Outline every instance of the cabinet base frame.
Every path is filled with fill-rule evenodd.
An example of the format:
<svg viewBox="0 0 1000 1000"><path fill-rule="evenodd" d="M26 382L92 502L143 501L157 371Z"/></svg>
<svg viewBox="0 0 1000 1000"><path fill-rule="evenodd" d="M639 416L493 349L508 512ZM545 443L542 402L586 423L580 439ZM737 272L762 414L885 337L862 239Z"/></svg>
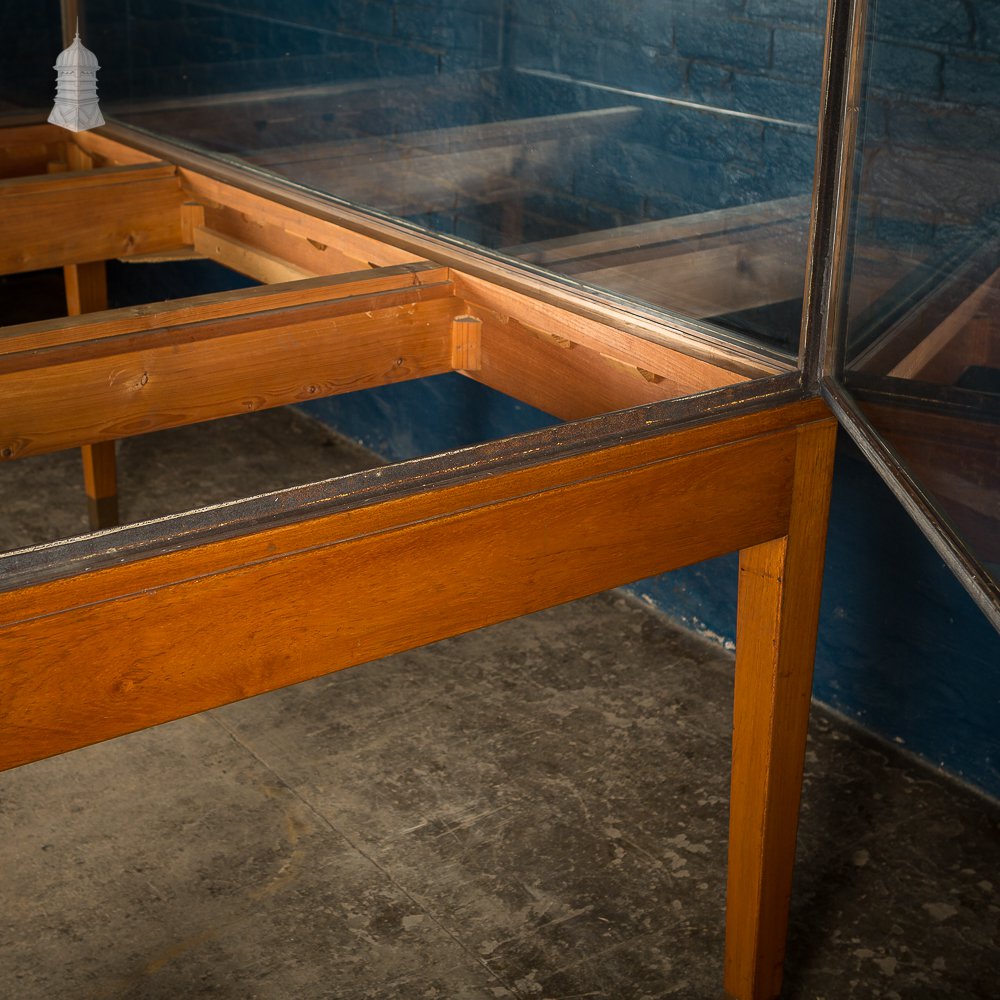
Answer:
<svg viewBox="0 0 1000 1000"><path fill-rule="evenodd" d="M754 412L733 410L672 426L662 408L671 396L719 390L765 374L736 355L681 351L678 331L635 331L626 317L618 327L441 259L440 274L407 249L192 172L95 136L84 139L99 169L2 182L0 192L25 235L45 204L81 209L62 246L38 232L23 247L4 239L0 269L90 265L109 256L206 251L267 281L372 268L351 302L338 293L360 278L319 279L134 313L97 313L61 323L20 327L0 341L0 379L54 379L53 397L101 383L103 358L172 359L183 349L207 385L220 385L213 359L219 338L258 344L263 330L294 328L297 336L317 323L370 335L375 301L421 325L408 341L428 370L456 370L506 389L511 382L555 412L577 417L642 403L624 422L603 417L563 451L524 449L497 466L485 447L456 454L454 466L426 477L375 470L351 481L362 488L345 499L343 480L313 486L314 496L280 518L240 519L235 505L164 521L131 549L136 529L118 529L89 563L56 563L62 550L1 558L0 594L0 769L14 767L732 551L741 550L727 913L726 989L740 1000L768 1000L780 990L836 424L818 397L761 409L751 390L743 396ZM33 450L100 444L132 431L108 412L100 426L85 426L71 415ZM574 391L574 378L524 380L511 360L516 336L534 353L589 379L589 395ZM148 227L114 226L99 246L88 242L83 207L104 213L124 200ZM228 396L203 413L204 393L166 423L212 418L232 409ZM302 369L286 389L267 392L269 406L292 400L309 381ZM22 145L55 155L49 130L21 131ZM30 448L15 427L0 458ZM25 394L18 406L31 416L35 397ZM152 381L127 385L130 400ZM358 359L345 378L369 371ZM252 378L252 356L239 371Z"/></svg>

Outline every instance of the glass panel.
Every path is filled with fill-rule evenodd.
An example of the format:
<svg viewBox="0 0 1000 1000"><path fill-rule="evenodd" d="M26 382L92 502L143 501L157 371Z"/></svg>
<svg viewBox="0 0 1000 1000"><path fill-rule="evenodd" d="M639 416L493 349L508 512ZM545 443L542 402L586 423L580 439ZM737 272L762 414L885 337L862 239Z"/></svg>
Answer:
<svg viewBox="0 0 1000 1000"><path fill-rule="evenodd" d="M991 0L879 1L870 11L870 46L857 177L847 328L848 350L846 380L874 426L900 454L989 573L1000 582L1000 140L1000 6Z"/></svg>
<svg viewBox="0 0 1000 1000"><path fill-rule="evenodd" d="M0 117L19 115L27 111L40 112L44 107L46 115L51 106L55 85L55 74L52 67L61 48L60 0L33 0L28 3L5 2L0 5Z"/></svg>
<svg viewBox="0 0 1000 1000"><path fill-rule="evenodd" d="M84 41L100 56L102 106L120 120L237 157L325 192L408 219L429 229L493 248L599 287L711 323L780 352L794 352L798 340L823 43L824 0L774 0L746 3L727 0L566 0L545 4L498 0L133 0L86 0Z"/></svg>

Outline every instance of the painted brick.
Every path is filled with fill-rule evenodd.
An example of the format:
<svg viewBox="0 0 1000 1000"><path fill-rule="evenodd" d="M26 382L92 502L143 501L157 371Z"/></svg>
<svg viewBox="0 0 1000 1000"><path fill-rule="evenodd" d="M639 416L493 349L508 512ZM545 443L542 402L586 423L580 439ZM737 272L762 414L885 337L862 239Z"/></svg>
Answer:
<svg viewBox="0 0 1000 1000"><path fill-rule="evenodd" d="M745 13L748 0L666 0L665 6L675 8L678 13L685 13L697 16L742 17ZM663 2L663 0L647 0L652 3Z"/></svg>
<svg viewBox="0 0 1000 1000"><path fill-rule="evenodd" d="M764 157L768 173L775 181L773 198L800 190L804 193L811 189L815 162L816 136L813 132L795 130L778 126L767 126L764 131Z"/></svg>
<svg viewBox="0 0 1000 1000"><path fill-rule="evenodd" d="M720 164L729 161L762 162L764 125L756 121L701 111L678 108L666 108L658 114L648 116L644 123L646 143L651 150L663 150L678 155L683 154L702 161Z"/></svg>
<svg viewBox="0 0 1000 1000"><path fill-rule="evenodd" d="M995 151L1000 133L1000 109L986 108L976 109L937 105L904 104L890 106L887 113L889 135L894 143L920 148L935 147L951 151L958 150L986 153Z"/></svg>
<svg viewBox="0 0 1000 1000"><path fill-rule="evenodd" d="M638 143L616 143L609 144L601 151L603 155L592 163L580 163L574 172L573 195L578 198L612 207L626 214L640 215L642 210L642 195L637 193L656 183L661 155L659 150L651 146Z"/></svg>
<svg viewBox="0 0 1000 1000"><path fill-rule="evenodd" d="M564 31L576 31L588 34L595 40L610 39L637 44L652 44L670 47L672 42L674 4L666 0L619 0L612 2L605 0L565 0L554 4L531 4L518 10L515 19L517 25L530 24L558 34Z"/></svg>
<svg viewBox="0 0 1000 1000"><path fill-rule="evenodd" d="M733 108L754 114L814 125L818 120L820 85L808 85L801 82L770 78L737 72L732 80Z"/></svg>
<svg viewBox="0 0 1000 1000"><path fill-rule="evenodd" d="M685 63L670 52L656 47L646 46L637 47L624 42L610 40L600 43L600 80L608 85L664 96L677 97L683 95L685 83Z"/></svg>
<svg viewBox="0 0 1000 1000"><path fill-rule="evenodd" d="M862 103L859 127L859 135L862 145L871 145L886 140L889 135L888 111L897 105L893 101L885 102L880 100L872 99Z"/></svg>
<svg viewBox="0 0 1000 1000"><path fill-rule="evenodd" d="M514 48L514 64L520 68L537 69L552 71L558 70L558 54L555 37L545 29L527 26L520 28L515 35Z"/></svg>
<svg viewBox="0 0 1000 1000"><path fill-rule="evenodd" d="M733 72L726 68L696 61L689 64L687 80L688 95L692 100L715 105L732 108L732 94Z"/></svg>
<svg viewBox="0 0 1000 1000"><path fill-rule="evenodd" d="M659 163L657 185L650 185L651 195L674 193L680 197L679 192L685 192L685 212L705 211L720 207L720 193L725 192L729 182L723 164L698 160L688 154L683 150L679 150L674 154L663 155Z"/></svg>
<svg viewBox="0 0 1000 1000"><path fill-rule="evenodd" d="M526 201L525 208L533 214L532 234L525 233L525 241L551 238L552 233L569 235L587 231L589 227L584 222L587 200L573 196L563 189L534 192ZM546 220L551 227L547 236L536 227Z"/></svg>
<svg viewBox="0 0 1000 1000"><path fill-rule="evenodd" d="M791 23L810 26L818 30L822 30L825 22L827 6L825 0L748 0L746 12L748 17L771 23L776 22Z"/></svg>
<svg viewBox="0 0 1000 1000"><path fill-rule="evenodd" d="M944 94L946 99L960 103L1000 106L1000 60L993 58L950 58L945 63L943 72Z"/></svg>
<svg viewBox="0 0 1000 1000"><path fill-rule="evenodd" d="M478 22L471 18L453 18L444 13L438 13L418 7L403 7L397 4L395 16L395 33L398 37L441 49L460 48L469 50L478 49L479 39Z"/></svg>
<svg viewBox="0 0 1000 1000"><path fill-rule="evenodd" d="M975 43L977 48L985 53L1000 55L1000 4L994 3L978 3L973 6L975 29Z"/></svg>
<svg viewBox="0 0 1000 1000"><path fill-rule="evenodd" d="M598 42L594 36L576 31L562 33L559 37L559 71L579 79L591 80L598 79L600 72L600 54Z"/></svg>
<svg viewBox="0 0 1000 1000"><path fill-rule="evenodd" d="M432 74L436 73L439 65L437 56L408 46L389 42L378 42L374 47L373 58L379 76ZM371 75L371 66L367 72L359 72L358 76Z"/></svg>
<svg viewBox="0 0 1000 1000"><path fill-rule="evenodd" d="M872 48L869 86L878 91L886 91L921 97L937 97L941 90L941 72L942 58L940 54L926 49L880 41Z"/></svg>
<svg viewBox="0 0 1000 1000"><path fill-rule="evenodd" d="M393 30L393 13L392 4L386 0L366 0L368 1L357 5L354 9L352 17L347 20L345 26L363 33L383 37L390 37Z"/></svg>
<svg viewBox="0 0 1000 1000"><path fill-rule="evenodd" d="M771 30L767 27L747 22L716 18L686 16L677 18L675 25L675 42L678 53L689 58L752 70L762 71L770 65L771 51Z"/></svg>
<svg viewBox="0 0 1000 1000"><path fill-rule="evenodd" d="M935 237L935 227L930 223L893 216L879 216L874 219L873 236L880 243L891 247L901 253L922 256L928 248L934 245Z"/></svg>
<svg viewBox="0 0 1000 1000"><path fill-rule="evenodd" d="M960 0L906 0L905 3L884 3L876 6L874 21L874 37L879 38L889 37L924 43L935 43L957 47L967 47L972 36L972 24L966 4Z"/></svg>
<svg viewBox="0 0 1000 1000"><path fill-rule="evenodd" d="M822 77L824 42L823 34L819 33L785 29L775 29L773 37L773 58L772 71L775 75L794 77L819 84Z"/></svg>
<svg viewBox="0 0 1000 1000"><path fill-rule="evenodd" d="M886 155L875 157L868 165L865 176L865 193L887 206L884 214L906 218L917 216L930 221L943 222L976 221L996 202L996 193L1000 186L1000 166L994 157L972 157L962 151L931 151L926 153L909 150L905 155L893 155L891 148Z"/></svg>

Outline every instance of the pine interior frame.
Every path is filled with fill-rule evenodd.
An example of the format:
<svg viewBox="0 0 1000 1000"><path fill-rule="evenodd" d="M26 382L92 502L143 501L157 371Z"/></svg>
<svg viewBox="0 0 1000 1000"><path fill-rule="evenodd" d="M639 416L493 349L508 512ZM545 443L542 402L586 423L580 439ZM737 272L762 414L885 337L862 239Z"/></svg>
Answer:
<svg viewBox="0 0 1000 1000"><path fill-rule="evenodd" d="M586 305L585 297L528 277L518 282L472 252L416 244L387 225L280 190L273 193L151 153L107 132L74 135L32 124L0 132L0 274L63 266L71 317L0 330L0 461L64 448L82 448L93 520L113 520L115 438L453 370L573 422L533 434L0 557L0 769L13 767L739 549L741 555L727 910L726 989L742 1000L774 997L780 989L836 423L790 367L649 318ZM103 260L168 258L205 256L268 284L244 290L114 311L104 309Z"/></svg>

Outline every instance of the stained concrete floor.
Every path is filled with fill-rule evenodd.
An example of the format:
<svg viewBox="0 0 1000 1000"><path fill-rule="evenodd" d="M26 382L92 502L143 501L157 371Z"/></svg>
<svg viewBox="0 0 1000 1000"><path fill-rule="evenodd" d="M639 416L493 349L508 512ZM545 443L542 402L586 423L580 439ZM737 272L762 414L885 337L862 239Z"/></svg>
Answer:
<svg viewBox="0 0 1000 1000"><path fill-rule="evenodd" d="M720 993L732 657L620 594L612 592L0 775L0 997L24 1000L63 998L308 998L425 1000L715 998ZM811 729L784 998L1000 997L1000 811L817 709ZM120 454L123 515L130 520L334 474L373 459L290 411L276 411L124 442ZM61 454L0 466L1 548L42 541L84 528L77 455Z"/></svg>

